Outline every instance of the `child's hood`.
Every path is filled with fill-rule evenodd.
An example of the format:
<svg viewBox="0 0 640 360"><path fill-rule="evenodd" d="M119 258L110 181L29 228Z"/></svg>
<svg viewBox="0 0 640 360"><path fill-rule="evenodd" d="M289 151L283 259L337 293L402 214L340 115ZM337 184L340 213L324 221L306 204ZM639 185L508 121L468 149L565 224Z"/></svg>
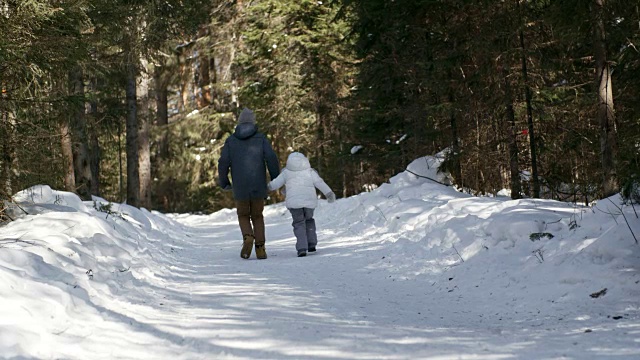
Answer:
<svg viewBox="0 0 640 360"><path fill-rule="evenodd" d="M292 171L301 171L307 169L311 167L308 159L301 153L297 152L292 152L288 157L287 161L286 168Z"/></svg>

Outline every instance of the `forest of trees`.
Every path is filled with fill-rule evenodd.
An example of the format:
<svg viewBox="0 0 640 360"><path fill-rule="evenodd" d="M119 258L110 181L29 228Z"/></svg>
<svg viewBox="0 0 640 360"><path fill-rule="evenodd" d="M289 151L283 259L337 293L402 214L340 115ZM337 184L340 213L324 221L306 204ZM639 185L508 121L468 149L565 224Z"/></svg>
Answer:
<svg viewBox="0 0 640 360"><path fill-rule="evenodd" d="M72 0L0 0L0 200L9 201L14 193L39 183L70 191L89 201L92 194L113 201L165 212L209 212L233 205L231 197L216 186L217 162L221 146L234 129L238 112L245 106L256 111L260 130L268 135L282 163L290 151L302 151L339 196L350 196L385 182L416 158L446 150L445 168L461 191L484 196L509 188L512 198L535 197L587 202L619 193L632 197L640 178L640 2L623 0Z"/></svg>

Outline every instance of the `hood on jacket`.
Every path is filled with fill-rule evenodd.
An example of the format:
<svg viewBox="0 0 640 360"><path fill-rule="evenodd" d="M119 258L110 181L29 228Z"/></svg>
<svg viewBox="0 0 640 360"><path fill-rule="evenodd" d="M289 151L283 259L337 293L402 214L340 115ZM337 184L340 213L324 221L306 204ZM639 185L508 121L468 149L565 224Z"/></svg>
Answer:
<svg viewBox="0 0 640 360"><path fill-rule="evenodd" d="M289 155L287 159L286 168L292 171L300 171L311 168L309 161L302 153L294 152Z"/></svg>
<svg viewBox="0 0 640 360"><path fill-rule="evenodd" d="M233 135L234 136L239 139L242 140L252 137L253 135L257 133L257 126L253 123L241 123L236 126L235 131Z"/></svg>

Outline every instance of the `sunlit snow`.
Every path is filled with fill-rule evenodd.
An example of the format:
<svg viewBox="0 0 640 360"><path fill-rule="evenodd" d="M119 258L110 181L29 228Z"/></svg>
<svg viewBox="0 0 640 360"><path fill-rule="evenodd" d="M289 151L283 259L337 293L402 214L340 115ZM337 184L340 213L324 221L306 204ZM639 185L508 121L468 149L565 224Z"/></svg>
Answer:
<svg viewBox="0 0 640 360"><path fill-rule="evenodd" d="M16 220L0 227L0 357L27 359L558 359L640 359L640 249L633 237L640 235L640 222L631 206L622 207L618 195L589 207L538 199L511 200L505 197L472 197L424 177L444 182L444 175L436 173L439 158L419 157L407 169L370 192L329 203L322 199L316 212L319 242L317 253L297 259L290 215L282 203L265 208L268 260L244 260L239 257L241 243L235 210L227 209L208 215L162 214L98 199L85 203L72 194L37 185L15 196L21 208L11 208Z"/></svg>

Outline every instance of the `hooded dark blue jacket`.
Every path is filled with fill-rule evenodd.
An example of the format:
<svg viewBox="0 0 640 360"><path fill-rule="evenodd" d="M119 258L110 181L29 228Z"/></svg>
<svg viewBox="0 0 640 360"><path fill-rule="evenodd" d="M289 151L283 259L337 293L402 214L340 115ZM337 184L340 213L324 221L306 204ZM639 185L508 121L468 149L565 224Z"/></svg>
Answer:
<svg viewBox="0 0 640 360"><path fill-rule="evenodd" d="M257 131L256 124L249 122L241 123L236 126L235 133L225 141L218 164L219 178L219 184L223 189L230 185L228 174L231 168L232 187L235 200L240 201L265 198L267 194L267 188L266 169L268 169L271 179L275 179L279 174L280 170L278 159L265 135Z"/></svg>

